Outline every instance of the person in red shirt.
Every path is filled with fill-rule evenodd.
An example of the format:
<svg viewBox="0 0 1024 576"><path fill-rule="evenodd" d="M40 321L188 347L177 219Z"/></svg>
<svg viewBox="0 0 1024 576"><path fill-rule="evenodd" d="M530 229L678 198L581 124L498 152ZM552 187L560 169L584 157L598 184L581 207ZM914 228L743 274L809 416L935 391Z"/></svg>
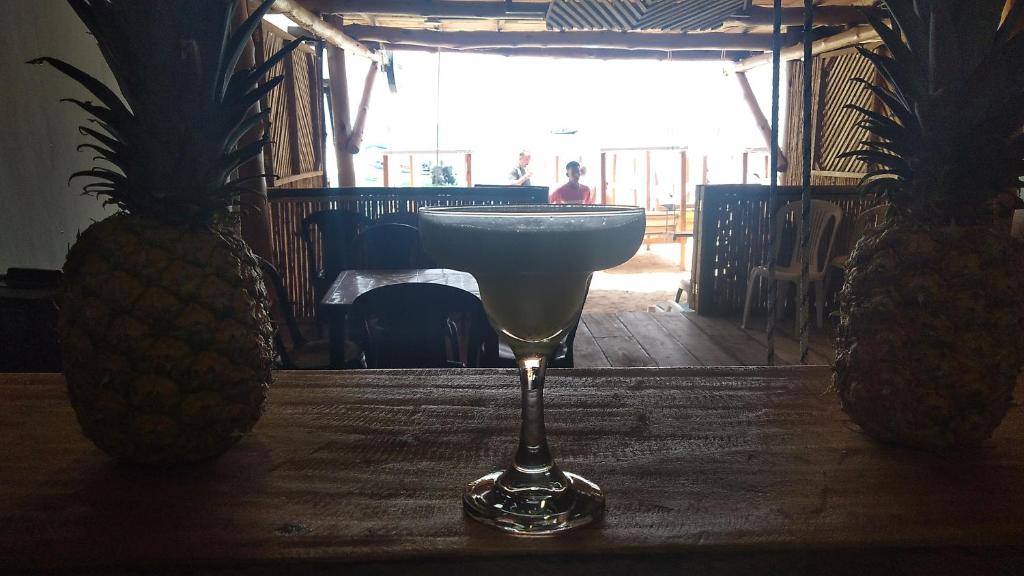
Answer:
<svg viewBox="0 0 1024 576"><path fill-rule="evenodd" d="M580 184L581 169L580 164L576 161L571 161L566 166L566 176L570 179L567 183L558 188L549 195L549 203L554 204L593 204L595 200L592 191L588 186Z"/></svg>

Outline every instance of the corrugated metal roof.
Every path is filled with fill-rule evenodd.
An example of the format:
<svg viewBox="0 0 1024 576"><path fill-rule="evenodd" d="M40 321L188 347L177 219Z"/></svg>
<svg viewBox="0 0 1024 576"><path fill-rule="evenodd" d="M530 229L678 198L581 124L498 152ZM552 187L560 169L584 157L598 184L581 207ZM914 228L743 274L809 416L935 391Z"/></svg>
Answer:
<svg viewBox="0 0 1024 576"><path fill-rule="evenodd" d="M564 30L666 31L703 31L719 27L729 17L741 12L748 4L747 0L553 0L549 8L546 20L549 29Z"/></svg>

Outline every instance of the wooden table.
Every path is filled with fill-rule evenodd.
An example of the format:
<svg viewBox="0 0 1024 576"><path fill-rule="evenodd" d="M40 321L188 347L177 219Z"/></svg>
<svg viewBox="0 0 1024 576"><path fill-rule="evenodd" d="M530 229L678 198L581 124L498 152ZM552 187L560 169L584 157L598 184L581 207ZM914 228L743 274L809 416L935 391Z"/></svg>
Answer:
<svg viewBox="0 0 1024 576"><path fill-rule="evenodd" d="M267 411L252 433L221 458L204 465L162 471L116 466L80 435L59 375L0 375L0 572L80 571L102 574L156 568L172 574L222 568L231 574L519 574L534 568L537 574L912 574L1019 573L1024 552L1024 413L1016 405L987 447L944 457L883 447L868 440L843 416L828 386L827 367L742 369L599 369L549 372L548 428L556 458L563 467L597 481L607 491L608 509L604 523L555 538L517 539L463 519L459 502L462 483L508 464L517 437L518 390L512 370L277 372Z"/></svg>
<svg viewBox="0 0 1024 576"><path fill-rule="evenodd" d="M479 297L479 289L475 278L469 273L448 269L412 269L410 270L345 270L341 272L321 301L322 310L328 320L329 329L330 363L332 367L344 368L345 360L346 318L350 307L359 296L373 289L385 286L407 283L424 283L441 284L461 289Z"/></svg>

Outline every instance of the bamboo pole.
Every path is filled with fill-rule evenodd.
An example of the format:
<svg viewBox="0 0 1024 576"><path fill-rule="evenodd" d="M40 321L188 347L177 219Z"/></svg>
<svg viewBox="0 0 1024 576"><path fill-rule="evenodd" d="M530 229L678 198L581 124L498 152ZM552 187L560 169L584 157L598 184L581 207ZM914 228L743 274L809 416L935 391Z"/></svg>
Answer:
<svg viewBox="0 0 1024 576"><path fill-rule="evenodd" d="M301 27L316 36L323 39L336 48L379 62L381 58L380 54L374 52L360 42L350 37L341 31L340 27L324 21L318 16L294 0L275 0L273 8L276 12L287 14L289 18Z"/></svg>
<svg viewBox="0 0 1024 576"><path fill-rule="evenodd" d="M464 31L452 32L358 25L352 25L344 27L344 33L360 41L423 46L437 48L462 49L506 48L614 48L628 50L638 49L667 51L686 50L767 50L770 46L770 36L762 34L705 33L679 34L597 31L494 32L490 31Z"/></svg>
<svg viewBox="0 0 1024 576"><path fill-rule="evenodd" d="M334 114L333 118L334 142L338 167L337 181L339 186L355 186L355 181L353 156L348 150L347 145L352 129L349 104L345 51L331 43L328 47L328 64L331 87L330 95Z"/></svg>
<svg viewBox="0 0 1024 576"><path fill-rule="evenodd" d="M395 52L405 51L444 52L497 55L508 57L537 57L612 60L702 61L725 61L734 62L751 56L752 51L746 50L679 50L669 51L642 49L556 47L548 48L526 47L490 48L466 48L462 49L444 48L399 43L386 45L388 49Z"/></svg>
<svg viewBox="0 0 1024 576"><path fill-rule="evenodd" d="M841 49L856 45L880 41L879 35L869 26L859 26L844 32L817 40L812 43L812 56ZM767 53L748 58L737 62L735 72L744 72L756 67L767 64L772 63L772 53ZM787 61L799 59L803 54L803 43L784 48L780 52L780 61Z"/></svg>
<svg viewBox="0 0 1024 576"><path fill-rule="evenodd" d="M347 151L351 154L355 154L359 153L362 141L368 107L374 83L379 67L376 62L370 62L368 71L365 80L362 94L354 123L346 145Z"/></svg>
<svg viewBox="0 0 1024 576"><path fill-rule="evenodd" d="M428 18L464 18L487 19L544 20L547 12L547 3L507 1L503 2L461 0L457 1L407 0L302 0L302 5L314 12L329 14L352 13L382 15L413 16Z"/></svg>
<svg viewBox="0 0 1024 576"><path fill-rule="evenodd" d="M815 8L814 25L837 26L867 24L865 13L872 13L880 17L884 15L885 11L872 9L868 7L842 6L825 6ZM752 6L746 12L731 17L725 21L725 25L736 25L748 27L773 25L773 9L764 7ZM804 16L802 8L783 8L782 13L782 22L783 26L803 25Z"/></svg>
<svg viewBox="0 0 1024 576"><path fill-rule="evenodd" d="M742 90L744 98L765 141L768 147L772 147L772 127L762 110L753 91L745 72L736 72L735 76ZM788 168L788 161L781 149L778 149L778 170L784 173Z"/></svg>
<svg viewBox="0 0 1024 576"><path fill-rule="evenodd" d="M473 187L472 166L472 153L467 152L464 156L465 169L466 187Z"/></svg>

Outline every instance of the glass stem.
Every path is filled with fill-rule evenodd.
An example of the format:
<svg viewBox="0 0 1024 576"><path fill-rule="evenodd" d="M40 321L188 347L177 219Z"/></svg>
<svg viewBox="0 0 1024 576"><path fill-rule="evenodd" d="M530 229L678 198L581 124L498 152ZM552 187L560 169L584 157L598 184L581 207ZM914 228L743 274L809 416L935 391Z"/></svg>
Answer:
<svg viewBox="0 0 1024 576"><path fill-rule="evenodd" d="M543 410L543 390L547 360L545 356L527 356L517 358L522 391L522 425L519 445L515 458L515 467L522 472L533 473L545 473L553 467L553 463L546 438Z"/></svg>

